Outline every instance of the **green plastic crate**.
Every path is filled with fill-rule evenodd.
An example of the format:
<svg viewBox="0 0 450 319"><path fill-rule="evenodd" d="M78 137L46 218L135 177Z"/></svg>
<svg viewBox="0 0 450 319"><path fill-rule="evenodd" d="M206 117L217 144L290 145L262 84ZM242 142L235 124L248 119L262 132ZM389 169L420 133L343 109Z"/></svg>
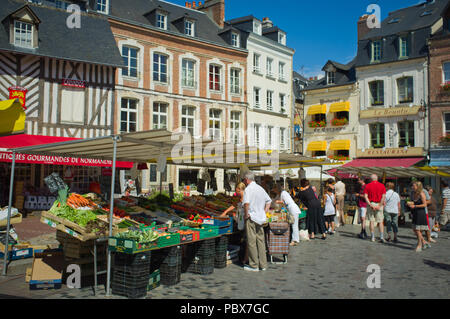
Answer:
<svg viewBox="0 0 450 319"><path fill-rule="evenodd" d="M147 291L151 291L159 287L160 285L161 278L160 275L160 269L156 270L150 275L149 283L147 287Z"/></svg>
<svg viewBox="0 0 450 319"><path fill-rule="evenodd" d="M302 209L301 212L300 216L299 214L299 219L303 219L307 217L307 211Z"/></svg>
<svg viewBox="0 0 450 319"><path fill-rule="evenodd" d="M200 240L208 238L215 237L219 236L219 227L217 226L204 225L203 227L198 229L200 233ZM202 229L203 228L205 229Z"/></svg>
<svg viewBox="0 0 450 319"><path fill-rule="evenodd" d="M113 252L117 252L129 254L135 254L156 249L158 248L158 242L156 241L148 243L138 243L134 240L110 237L108 242L109 246L109 250Z"/></svg>
<svg viewBox="0 0 450 319"><path fill-rule="evenodd" d="M177 245L181 243L181 238L179 233L173 233L173 234L166 236L159 237L158 242L157 244L159 248L162 248L170 246Z"/></svg>

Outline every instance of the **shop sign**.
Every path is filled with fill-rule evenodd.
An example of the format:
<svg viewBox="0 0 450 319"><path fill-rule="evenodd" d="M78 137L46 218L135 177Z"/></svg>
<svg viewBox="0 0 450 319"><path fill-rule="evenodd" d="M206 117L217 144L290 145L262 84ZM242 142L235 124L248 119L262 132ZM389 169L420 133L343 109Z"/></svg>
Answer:
<svg viewBox="0 0 450 319"><path fill-rule="evenodd" d="M112 176L112 169L110 168L102 168L102 176Z"/></svg>
<svg viewBox="0 0 450 319"><path fill-rule="evenodd" d="M334 133L342 131L348 127L333 127L331 128L316 128L314 129L314 133Z"/></svg>
<svg viewBox="0 0 450 319"><path fill-rule="evenodd" d="M414 107L402 107L382 108L378 109L366 110L360 112L360 118L363 119L377 118L388 117L396 117L416 115L419 113L420 107L421 106L416 106Z"/></svg>
<svg viewBox="0 0 450 319"><path fill-rule="evenodd" d="M24 110L26 110L26 95L28 91L26 88L18 87L10 87L9 90L9 99L18 99L20 102Z"/></svg>
<svg viewBox="0 0 450 319"><path fill-rule="evenodd" d="M424 156L424 152L423 148L398 148L394 149L370 149L362 151L361 149L357 149L357 157L360 158L384 157L419 157Z"/></svg>
<svg viewBox="0 0 450 319"><path fill-rule="evenodd" d="M81 88L85 88L86 86L86 81L82 80L70 79L63 79L62 86L69 87Z"/></svg>

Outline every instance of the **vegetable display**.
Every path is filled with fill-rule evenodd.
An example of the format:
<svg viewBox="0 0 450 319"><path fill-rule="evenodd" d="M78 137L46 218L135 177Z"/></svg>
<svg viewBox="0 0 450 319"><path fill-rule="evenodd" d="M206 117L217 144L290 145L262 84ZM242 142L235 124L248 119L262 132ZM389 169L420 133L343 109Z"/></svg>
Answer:
<svg viewBox="0 0 450 319"><path fill-rule="evenodd" d="M117 238L126 239L132 240L137 242L138 243L147 243L156 241L160 236L157 231L150 230L146 230L148 231L130 231L123 233L121 233L116 236Z"/></svg>
<svg viewBox="0 0 450 319"><path fill-rule="evenodd" d="M74 193L72 193L67 199L66 204L67 202L67 205L73 208L80 208L85 207L94 208L98 206L93 202L90 200L86 198L81 195Z"/></svg>

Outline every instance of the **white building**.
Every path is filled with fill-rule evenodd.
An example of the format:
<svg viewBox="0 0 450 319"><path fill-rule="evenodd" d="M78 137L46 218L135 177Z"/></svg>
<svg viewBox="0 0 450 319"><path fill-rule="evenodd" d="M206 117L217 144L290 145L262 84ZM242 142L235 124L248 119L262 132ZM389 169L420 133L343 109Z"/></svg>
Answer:
<svg viewBox="0 0 450 319"><path fill-rule="evenodd" d="M291 138L293 110L293 95L292 82L294 50L286 46L286 33L274 25L268 18L264 18L263 22L252 16L248 16L226 22L231 28L236 29L243 38L241 42L248 51L247 74L248 91L247 93L249 106L248 113L248 145L266 149L270 149L288 152L292 152L292 143Z"/></svg>

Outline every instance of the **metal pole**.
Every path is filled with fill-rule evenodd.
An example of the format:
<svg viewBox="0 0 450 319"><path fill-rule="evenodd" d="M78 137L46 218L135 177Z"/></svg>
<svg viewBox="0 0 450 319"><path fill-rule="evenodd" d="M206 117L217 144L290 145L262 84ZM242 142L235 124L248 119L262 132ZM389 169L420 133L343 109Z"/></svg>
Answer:
<svg viewBox="0 0 450 319"><path fill-rule="evenodd" d="M16 153L14 150L12 153L12 163L10 181L9 198L8 209L7 222L7 226L5 244L4 259L2 275L6 277L7 271L7 263L9 255L9 240L10 226L11 214L12 204L14 185L15 161L16 163Z"/></svg>
<svg viewBox="0 0 450 319"><path fill-rule="evenodd" d="M160 184L160 195L162 195L162 172L159 172Z"/></svg>
<svg viewBox="0 0 450 319"><path fill-rule="evenodd" d="M112 237L113 235L113 223L114 201L115 182L116 168L117 146L118 137L114 135L113 140L113 156L112 173L110 201L110 205L109 228L109 236ZM110 291L111 269L111 252L108 248L107 267L107 279L106 296L111 296Z"/></svg>
<svg viewBox="0 0 450 319"><path fill-rule="evenodd" d="M323 165L321 165L320 168L321 168L320 175L320 197L322 200L323 196L323 177L322 179L323 175L322 177L323 173Z"/></svg>

